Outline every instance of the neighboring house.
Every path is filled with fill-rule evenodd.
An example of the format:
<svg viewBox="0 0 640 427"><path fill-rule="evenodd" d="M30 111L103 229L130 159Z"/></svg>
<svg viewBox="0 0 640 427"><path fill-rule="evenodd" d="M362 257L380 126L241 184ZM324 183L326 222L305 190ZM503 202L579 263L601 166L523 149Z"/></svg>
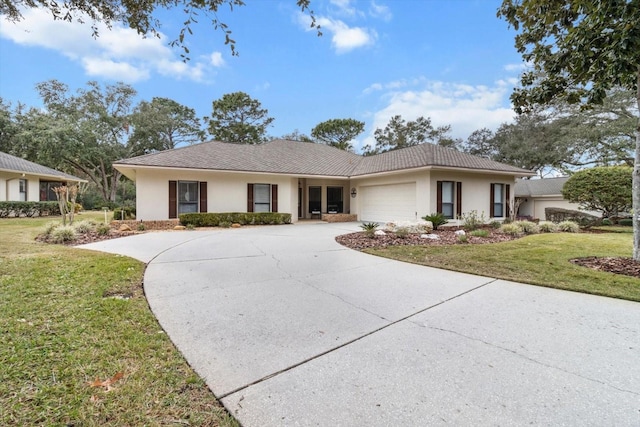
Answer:
<svg viewBox="0 0 640 427"><path fill-rule="evenodd" d="M69 183L73 183L86 182L86 180L40 165L0 151L0 201L57 201L53 188Z"/></svg>
<svg viewBox="0 0 640 427"><path fill-rule="evenodd" d="M158 220L175 218L182 212L291 212L293 221L326 213L354 213L360 221L384 222L394 220L415 220L433 212L442 212L452 219L473 210L499 220L509 216L514 196L512 189L517 177L534 176L530 171L430 144L425 144L366 157L320 144L280 140L258 145L247 145L216 142L209 142L117 161L113 166L136 183L137 218L141 220Z"/></svg>
<svg viewBox="0 0 640 427"><path fill-rule="evenodd" d="M602 212L581 210L579 204L570 202L563 197L562 190L569 177L557 177L553 178L533 179L529 180L523 179L517 180L515 187L515 197L522 199L518 212L518 216L523 217L529 217L535 219L546 220L545 208L558 208L578 211L580 210L586 213L600 217Z"/></svg>

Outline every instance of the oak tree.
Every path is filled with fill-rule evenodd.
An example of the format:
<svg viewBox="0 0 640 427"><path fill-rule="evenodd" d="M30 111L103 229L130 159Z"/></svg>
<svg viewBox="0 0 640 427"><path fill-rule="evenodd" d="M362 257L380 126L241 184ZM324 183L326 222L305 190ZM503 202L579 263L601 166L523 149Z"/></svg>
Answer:
<svg viewBox="0 0 640 427"><path fill-rule="evenodd" d="M503 18L518 31L515 40L515 46L531 69L521 76L521 87L515 89L511 97L517 112L523 112L536 105L545 105L559 99L588 108L592 105L602 103L611 89L618 87L636 92L636 104L640 107L640 18L640 0L504 0L498 11L498 16ZM640 262L640 115L636 109L636 124L633 181L633 213L634 243L633 258Z"/></svg>

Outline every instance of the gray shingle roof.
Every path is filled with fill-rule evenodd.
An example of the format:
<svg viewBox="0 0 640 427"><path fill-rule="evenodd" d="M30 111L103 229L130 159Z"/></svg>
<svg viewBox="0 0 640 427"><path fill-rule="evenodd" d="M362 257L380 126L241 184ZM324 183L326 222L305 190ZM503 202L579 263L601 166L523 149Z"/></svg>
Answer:
<svg viewBox="0 0 640 427"><path fill-rule="evenodd" d="M56 170L6 153L0 151L0 170L5 171L52 177L79 182L86 180Z"/></svg>
<svg viewBox="0 0 640 427"><path fill-rule="evenodd" d="M530 171L430 144L426 144L366 157L321 144L282 140L275 140L268 143L257 145L233 144L214 141L146 155L118 161L114 165L141 166L255 172L345 177L360 176L374 173L401 170L429 166L437 166L458 168L502 171L525 175L531 175Z"/></svg>
<svg viewBox="0 0 640 427"><path fill-rule="evenodd" d="M515 187L515 197L538 196L561 195L563 186L570 177L557 177L555 178L550 178L527 180L517 180Z"/></svg>
<svg viewBox="0 0 640 427"><path fill-rule="evenodd" d="M435 166L479 170L489 170L529 175L531 172L520 168L439 146L426 143L398 150L391 151L372 156L364 157L351 175L356 176L382 172L417 168L427 166Z"/></svg>

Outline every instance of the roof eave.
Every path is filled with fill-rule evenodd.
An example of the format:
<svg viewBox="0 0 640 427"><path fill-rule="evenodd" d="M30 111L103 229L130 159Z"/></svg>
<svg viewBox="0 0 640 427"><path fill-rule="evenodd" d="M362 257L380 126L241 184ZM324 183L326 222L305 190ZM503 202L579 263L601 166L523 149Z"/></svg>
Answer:
<svg viewBox="0 0 640 427"><path fill-rule="evenodd" d="M77 177L57 175L52 174L38 173L28 171L8 169L2 168L0 172L13 173L21 175L27 175L48 178L59 180L71 181L78 182L88 182L87 180Z"/></svg>

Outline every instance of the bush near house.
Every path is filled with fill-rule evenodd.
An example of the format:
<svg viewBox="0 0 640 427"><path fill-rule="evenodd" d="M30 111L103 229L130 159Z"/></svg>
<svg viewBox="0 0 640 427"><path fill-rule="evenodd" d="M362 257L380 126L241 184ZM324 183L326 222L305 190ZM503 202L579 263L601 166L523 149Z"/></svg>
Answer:
<svg viewBox="0 0 640 427"><path fill-rule="evenodd" d="M57 201L43 202L36 202L32 201L28 202L12 201L2 201L0 204L0 218L13 217L28 217L54 215L60 215L60 209Z"/></svg>
<svg viewBox="0 0 640 427"><path fill-rule="evenodd" d="M233 212L231 213L187 213L179 215L180 223L185 226L191 225L195 227L215 227L225 223L237 223L241 225L266 225L291 224L291 214L287 213L260 212L258 213L241 213Z"/></svg>

